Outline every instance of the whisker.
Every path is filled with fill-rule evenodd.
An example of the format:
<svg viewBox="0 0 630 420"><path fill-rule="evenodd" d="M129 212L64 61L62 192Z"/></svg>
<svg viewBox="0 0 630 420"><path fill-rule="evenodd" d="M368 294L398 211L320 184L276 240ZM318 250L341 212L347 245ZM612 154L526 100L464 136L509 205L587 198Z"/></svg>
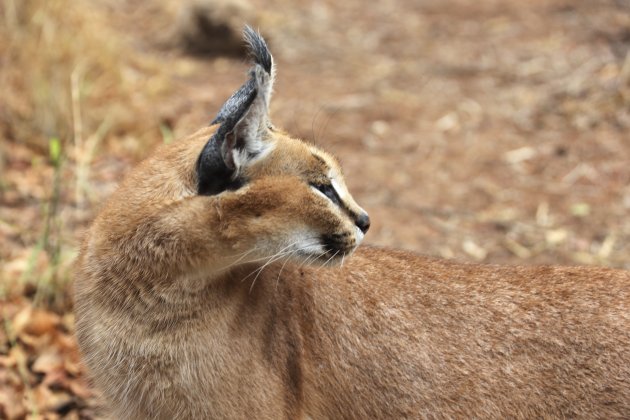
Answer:
<svg viewBox="0 0 630 420"><path fill-rule="evenodd" d="M266 267L274 262L279 260L288 255L289 256L298 251L306 248L317 243L308 244L293 251L289 251L281 252L288 247L297 244L297 242L284 248L273 256L269 261L259 268L255 270L242 280L243 281L257 271L258 272L255 277L250 287L250 294L256 281L262 272ZM284 264L289 260L287 259Z"/></svg>
<svg viewBox="0 0 630 420"><path fill-rule="evenodd" d="M340 251L336 251L334 255L329 258L324 264L324 266L330 262L332 260L338 255Z"/></svg>
<svg viewBox="0 0 630 420"><path fill-rule="evenodd" d="M259 247L255 247L243 253L235 255L228 258L233 258L238 256L240 255L240 257L235 261L231 263L227 266L223 268L224 270L232 267L237 264L241 261L249 254L255 251L260 249ZM253 262L257 260L253 260L252 262Z"/></svg>
<svg viewBox="0 0 630 420"><path fill-rule="evenodd" d="M321 268L326 266L339 252L338 250L335 254L334 254L319 267L318 267L316 271L322 270L321 269Z"/></svg>
<svg viewBox="0 0 630 420"><path fill-rule="evenodd" d="M248 278L255 273L256 273L264 268L270 263L286 255L290 254L292 251L288 251L284 252L280 251L279 252L269 257L264 257L266 258L262 259L267 261L260 267L255 268L254 270L242 279L241 278L241 282L245 281Z"/></svg>
<svg viewBox="0 0 630 420"><path fill-rule="evenodd" d="M274 256L268 256L257 258L246 262L249 263L266 262L270 258L272 258L276 256L277 254L272 255ZM225 269L229 268L235 265L238 262L235 262L224 268Z"/></svg>
<svg viewBox="0 0 630 420"><path fill-rule="evenodd" d="M283 270L286 265L290 260L291 256L298 252L301 249L297 248L299 249L294 250L292 254L289 255L289 258L287 258L281 267L278 274L275 287L276 291L278 286L280 277Z"/></svg>
<svg viewBox="0 0 630 420"><path fill-rule="evenodd" d="M250 287L249 292L250 294L253 289L255 283L257 279L263 271L265 267L283 257L285 255L280 255L273 259L271 259L258 270L258 273L254 278Z"/></svg>
<svg viewBox="0 0 630 420"><path fill-rule="evenodd" d="M324 120L324 124L320 125L319 130L317 136L320 138L324 135L327 129L329 124L332 120L338 113L341 108L340 106L336 106L332 111L327 113L326 119ZM314 140L317 141L317 138Z"/></svg>
<svg viewBox="0 0 630 420"><path fill-rule="evenodd" d="M270 264L288 255L290 255L296 252L317 244L317 242L307 244L295 250L284 251L288 248L295 245L301 241L296 241L296 242L289 244L273 255L264 259L268 259L268 261L260 267L257 268L250 273L241 280L241 282L245 281L246 279L255 274L257 274L250 288L250 292L256 280L264 268Z"/></svg>
<svg viewBox="0 0 630 420"><path fill-rule="evenodd" d="M250 262L266 261L274 258L280 254L288 248L297 244L300 241L296 241L296 242L290 244L284 247L274 254L270 256L268 256L262 257L252 261ZM253 272L249 274L251 275Z"/></svg>
<svg viewBox="0 0 630 420"><path fill-rule="evenodd" d="M305 261L300 265L300 268L308 264L310 264L310 262L315 260L325 255L325 251L324 251L317 254L314 254L309 257L307 257Z"/></svg>
<svg viewBox="0 0 630 420"><path fill-rule="evenodd" d="M320 244L318 236L303 238L287 245L272 255L255 259L249 262L254 262L265 261L263 265L256 268L240 280L243 282L252 276L255 276L250 287L250 293L263 270L271 264L283 258L288 257L281 267L276 280L276 288L283 270L290 259L290 257L301 251L307 251L309 248ZM261 249L262 248L257 247L238 255L242 255L238 259L226 267L225 269L229 268L237 264L253 251ZM326 251L320 253L311 255L305 260L301 266L325 255ZM303 241L310 241L292 250L287 248L293 247Z"/></svg>
<svg viewBox="0 0 630 420"><path fill-rule="evenodd" d="M315 130L314 126L318 116L323 109L323 106L320 106L318 110L316 112L311 124L311 135L313 143L316 143Z"/></svg>

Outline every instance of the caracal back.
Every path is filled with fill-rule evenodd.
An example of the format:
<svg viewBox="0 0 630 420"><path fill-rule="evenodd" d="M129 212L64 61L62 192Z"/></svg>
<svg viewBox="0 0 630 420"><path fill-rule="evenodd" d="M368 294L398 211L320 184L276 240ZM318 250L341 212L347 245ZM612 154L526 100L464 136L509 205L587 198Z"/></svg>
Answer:
<svg viewBox="0 0 630 420"><path fill-rule="evenodd" d="M94 385L104 394L113 419L254 419L543 418L630 418L630 273L605 268L507 267L456 263L393 250L360 246L371 220L349 193L339 164L332 155L273 126L268 113L275 73L274 61L262 37L247 27L244 35L254 61L247 81L227 100L210 126L158 150L134 169L107 202L86 235L80 251L75 286L77 337Z"/></svg>

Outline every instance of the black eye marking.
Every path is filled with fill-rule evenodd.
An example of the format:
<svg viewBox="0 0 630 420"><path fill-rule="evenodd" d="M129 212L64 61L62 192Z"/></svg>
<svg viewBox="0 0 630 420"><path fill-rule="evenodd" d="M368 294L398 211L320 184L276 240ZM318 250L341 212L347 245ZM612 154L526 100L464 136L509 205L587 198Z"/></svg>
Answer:
<svg viewBox="0 0 630 420"><path fill-rule="evenodd" d="M369 219L366 215L360 222L361 226L358 225L356 221L360 219L361 217L355 213L348 207L346 203L342 202L337 192L334 188L330 183L323 183L311 182L310 185L315 188L323 194L328 198L336 205L342 209L355 223L361 230L365 233L369 227Z"/></svg>
<svg viewBox="0 0 630 420"><path fill-rule="evenodd" d="M338 206L343 207L341 200L339 196L334 188L331 184L321 183L311 183L311 186L315 188L323 194Z"/></svg>

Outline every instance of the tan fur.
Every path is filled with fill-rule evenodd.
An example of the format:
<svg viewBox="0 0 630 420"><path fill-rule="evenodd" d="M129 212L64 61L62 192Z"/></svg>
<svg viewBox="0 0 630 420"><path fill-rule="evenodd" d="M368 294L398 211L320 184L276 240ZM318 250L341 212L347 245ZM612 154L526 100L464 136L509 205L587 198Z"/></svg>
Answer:
<svg viewBox="0 0 630 420"><path fill-rule="evenodd" d="M95 384L102 390L116 419L229 419L568 418L630 418L630 273L603 268L509 267L460 264L397 251L363 247L350 256L362 238L352 216L364 213L346 190L338 163L328 154L271 128L267 133L262 153L239 169L247 182L240 188L210 196L197 195L196 161L216 126L160 149L129 175L93 223L81 248L76 279L77 336ZM337 206L309 185L334 178L345 208ZM336 235L341 252L325 253L317 243L321 235Z"/></svg>

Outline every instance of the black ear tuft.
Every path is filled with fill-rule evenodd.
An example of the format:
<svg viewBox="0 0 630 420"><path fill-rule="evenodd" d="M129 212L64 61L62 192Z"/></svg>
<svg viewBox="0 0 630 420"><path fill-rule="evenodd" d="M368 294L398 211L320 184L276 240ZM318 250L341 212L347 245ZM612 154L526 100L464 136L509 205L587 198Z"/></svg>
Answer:
<svg viewBox="0 0 630 420"><path fill-rule="evenodd" d="M268 74L272 73L273 60L266 43L259 33L255 31L249 26L245 26L244 31L244 38L248 48L248 50L253 59L254 63L261 65Z"/></svg>
<svg viewBox="0 0 630 420"><path fill-rule="evenodd" d="M253 61L254 66L250 71L250 79L231 95L229 99L224 103L211 125L223 122L230 115L234 113L254 89L258 89L264 96L265 102L268 103L274 76L274 68L273 59L265 41L260 35L249 26L245 26L244 31L244 38L249 54ZM266 86L259 86L254 73L257 66L260 66L269 76Z"/></svg>

